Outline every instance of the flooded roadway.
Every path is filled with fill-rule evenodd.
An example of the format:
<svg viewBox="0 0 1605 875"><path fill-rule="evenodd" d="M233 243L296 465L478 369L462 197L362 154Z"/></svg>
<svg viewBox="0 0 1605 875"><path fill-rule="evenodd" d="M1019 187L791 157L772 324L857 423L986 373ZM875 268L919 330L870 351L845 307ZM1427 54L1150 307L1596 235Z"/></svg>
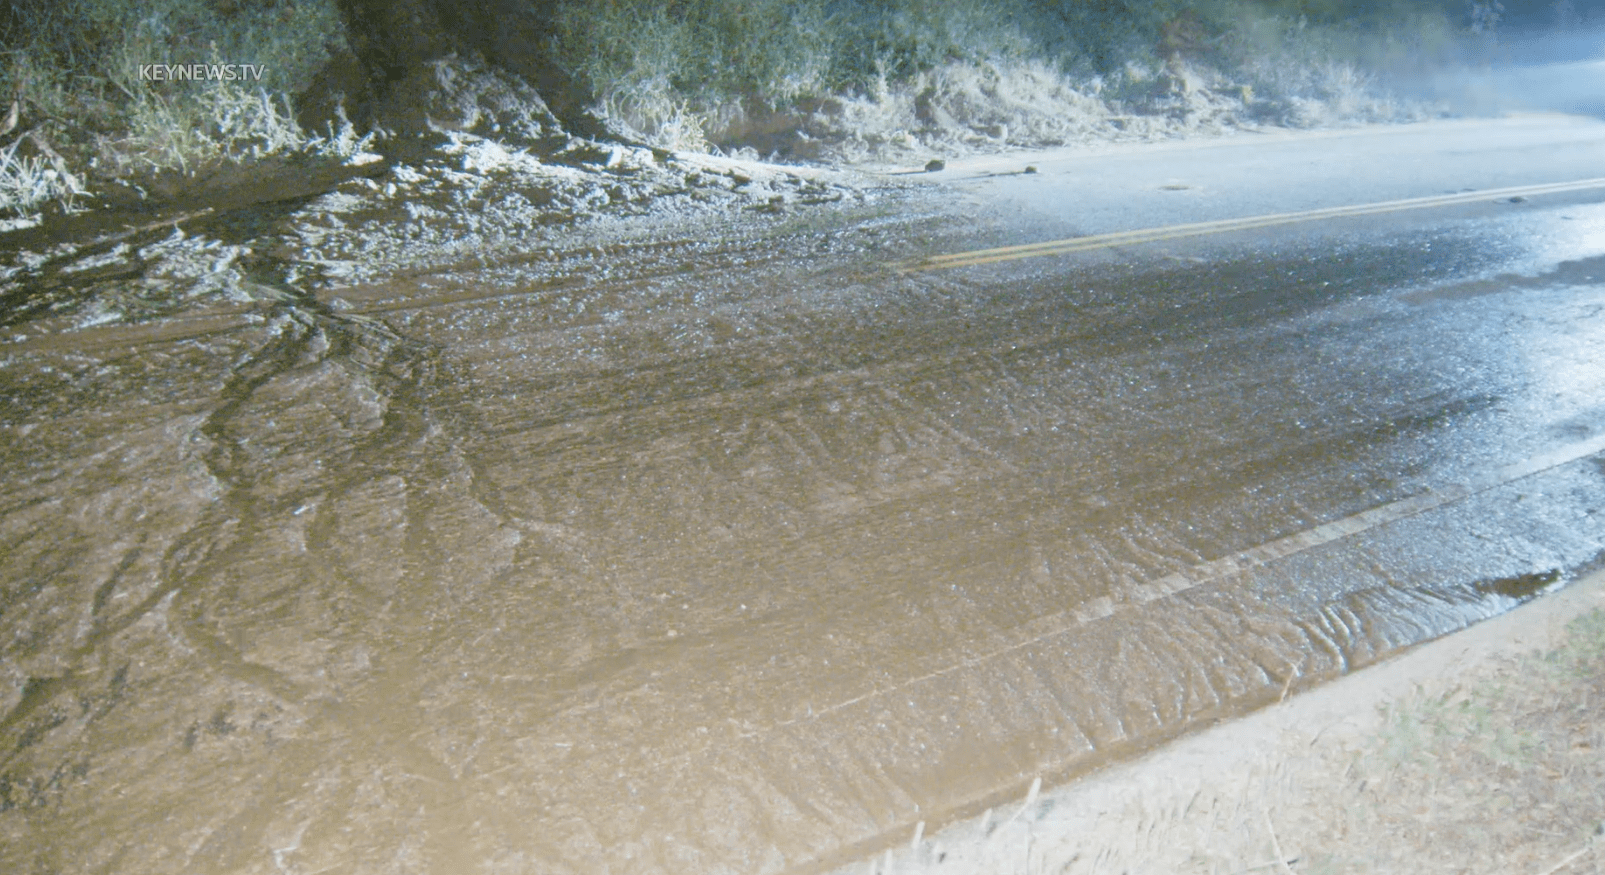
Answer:
<svg viewBox="0 0 1605 875"><path fill-rule="evenodd" d="M816 871L1017 795L1037 776L1058 781L1501 611L1599 561L1605 538L1605 189L1223 234L941 271L896 271L911 258L1009 242L1017 218L923 195L890 195L880 206L551 249L297 294L189 323L29 335L0 348L0 868L6 871L676 873Z"/></svg>

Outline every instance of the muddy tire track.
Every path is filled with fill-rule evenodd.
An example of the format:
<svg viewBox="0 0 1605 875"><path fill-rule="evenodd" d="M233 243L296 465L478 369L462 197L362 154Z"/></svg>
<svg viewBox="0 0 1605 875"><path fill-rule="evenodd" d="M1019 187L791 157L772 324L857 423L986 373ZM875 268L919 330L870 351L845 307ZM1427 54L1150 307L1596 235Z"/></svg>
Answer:
<svg viewBox="0 0 1605 875"><path fill-rule="evenodd" d="M417 486L437 476L434 445L455 440L432 410L448 383L439 351L401 337L373 319L342 316L305 296L272 306L254 344L224 344L227 370L217 377L216 404L173 424L169 437L193 459L205 494L189 501L191 521L167 535L150 533L115 548L111 567L85 588L86 631L53 653L49 672L23 676L0 717L0 805L19 814L53 809L115 760L132 756L153 764L201 756L210 744L291 743L278 784L292 785L298 768L308 781L326 768L319 751L331 738L366 739L370 750L352 759L405 764L400 771L447 774L437 758L406 735L364 734L359 728L374 717L374 702L354 713L324 675L328 655L371 631L366 615L384 612L404 585L365 590L349 566L421 566L404 555L416 551L416 537L403 542L403 556L339 556L342 520L363 512L329 496L359 495L368 484L401 483L380 501L411 507L411 530L428 530L433 512ZM297 599L355 592L354 620L310 626L312 651L261 649L259 617L295 612ZM90 482L84 470L63 469L36 485L103 495L117 505L119 484L169 476L157 465L119 465L115 459ZM40 557L60 556L56 570L37 567L23 579L47 580L94 571L93 559L59 552L49 531L36 529L11 544L40 543ZM257 828L283 794L269 793L245 809L187 812L204 829ZM88 740L120 726L171 740L137 745L120 754ZM197 859L243 862L246 849L232 841L204 845ZM159 702L176 681L188 688L186 706L156 714L140 701ZM289 566L276 587L255 586L240 574L265 565ZM187 675L154 674L144 658L165 650L174 666L190 663ZM388 667L399 674L394 701L416 702L420 693L405 667ZM6 504L14 511L48 511L58 500L25 494ZM18 601L27 591L10 591L3 611L14 628L27 626ZM429 805L443 819L463 806L454 790ZM143 781L157 797L183 791L157 777ZM108 432L120 414L107 408L89 418Z"/></svg>

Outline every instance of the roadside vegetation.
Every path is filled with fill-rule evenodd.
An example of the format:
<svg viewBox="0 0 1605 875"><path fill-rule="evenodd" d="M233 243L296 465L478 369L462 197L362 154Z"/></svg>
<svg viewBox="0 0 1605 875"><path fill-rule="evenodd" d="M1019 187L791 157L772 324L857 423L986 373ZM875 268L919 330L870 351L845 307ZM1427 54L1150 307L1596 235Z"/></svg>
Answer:
<svg viewBox="0 0 1605 875"><path fill-rule="evenodd" d="M1521 875L1584 875L1605 871L1605 625L1605 612L1597 608L1572 619L1552 648L1487 658L1445 675L1417 680L1413 692L1388 684L1351 702L1353 716L1313 726L1269 717L1258 731L1240 723L1235 745L1216 740L1212 755L1179 754L1158 766L1132 772L1096 791L1071 785L956 825L878 858L838 870L837 875L993 875L999 873L1090 875L1097 873L1381 875L1400 873L1517 873ZM1375 704L1375 717L1357 710Z"/></svg>
<svg viewBox="0 0 1605 875"><path fill-rule="evenodd" d="M1470 20L1448 3L1382 4L1174 0L1167 2L1032 2L1028 0L893 0L869 4L821 0L685 0L673 3L613 2L569 5L560 18L560 61L580 73L609 112L648 134L689 146L754 144L800 128L804 136L906 142L908 136L1037 145L1122 116L1209 114L1211 96L1249 103L1237 113L1276 123L1309 124L1335 117L1392 117L1402 111L1377 84L1379 76L1398 75L1427 63L1450 63L1471 49Z"/></svg>
<svg viewBox="0 0 1605 875"><path fill-rule="evenodd" d="M1605 867L1605 717L1605 612L1596 610L1569 623L1567 640L1555 649L1511 662L1466 687L1393 706L1387 727L1370 748L1355 758L1355 772L1363 782L1320 836L1328 871L1356 871L1362 861L1367 871L1425 870L1428 859L1438 869L1469 871L1494 860L1532 873L1597 872Z"/></svg>
<svg viewBox="0 0 1605 875"><path fill-rule="evenodd" d="M331 57L323 38L339 39L340 23L332 3L288 0L155 0L145 3L122 3L109 0L17 0L0 13L0 115L14 105L13 123L0 139L0 218L29 213L51 204L69 209L93 193L118 183L135 186L162 173L196 174L219 165L329 146L329 132L304 131L295 121L291 100ZM140 76L143 64L248 64L262 72L259 78L242 69L234 80L154 81Z"/></svg>
<svg viewBox="0 0 1605 875"><path fill-rule="evenodd" d="M1498 3L1455 0L1159 0L560 0L547 5L551 39L529 49L585 87L597 114L666 149L752 151L794 159L834 160L1052 144L1101 137L1150 137L1248 124L1308 126L1337 121L1412 118L1433 110L1384 86L1431 68L1469 61L1488 49L1510 11ZM15 105L16 122L0 135L0 219L80 204L112 185L139 187L153 176L194 175L218 164L305 153L339 156L339 122L296 115L303 104L328 103L329 78L319 72L351 59L336 0L17 0L0 12L0 117ZM143 64L250 64L262 74L220 81L155 81L140 74ZM1532 22L1580 23L1588 16L1570 0L1533 0ZM497 15L518 15L522 3L489 3Z"/></svg>

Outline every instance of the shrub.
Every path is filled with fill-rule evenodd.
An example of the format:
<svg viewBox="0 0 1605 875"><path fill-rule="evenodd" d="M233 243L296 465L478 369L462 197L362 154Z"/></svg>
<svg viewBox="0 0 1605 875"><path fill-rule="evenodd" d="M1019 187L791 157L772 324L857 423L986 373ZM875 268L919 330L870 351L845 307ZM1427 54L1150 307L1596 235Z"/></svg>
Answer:
<svg viewBox="0 0 1605 875"><path fill-rule="evenodd" d="M1286 104L1325 102L1345 113L1378 114L1374 73L1401 72L1409 66L1448 59L1463 28L1450 21L1455 7L1439 0L1394 0L1363 4L1346 0L990 0L703 0L570 2L558 8L552 62L574 70L609 114L649 134L692 131L718 139L720 131L753 129L740 121L756 112L807 108L828 97L886 99L889 92L941 70L1055 67L1072 84L1094 92L1106 86L1148 89L1156 70L1197 64Z"/></svg>
<svg viewBox="0 0 1605 875"><path fill-rule="evenodd" d="M152 0L122 4L113 0L14 0L0 18L0 95L21 100L28 126L40 130L60 152L98 177L165 170L187 171L211 162L257 156L305 145L306 139L295 125L286 96L305 86L330 53L323 39L340 39L339 20L331 0ZM246 63L263 69L260 81L150 81L140 76L141 64ZM9 164L0 186L14 195L0 194L0 209L32 210L41 200L14 194L25 189L37 194L43 188L21 184L39 162L18 155L19 141L8 146Z"/></svg>
<svg viewBox="0 0 1605 875"><path fill-rule="evenodd" d="M1082 95L1098 95L1139 112L1186 113L1155 97L1178 81L1245 86L1295 124L1332 111L1351 117L1387 115L1376 85L1378 75L1416 72L1465 52L1472 20L1459 0L872 0L545 0L516 0L473 9L491 15L531 15L551 41L531 49L587 87L605 113L674 148L778 142L777 132L832 106L856 105L847 116L912 127L901 107L929 115L933 99L963 104L944 115L992 118L976 130L1062 132L1076 127L1045 118L1073 106L1085 117ZM284 95L301 91L344 39L334 0L13 0L0 15L0 95L16 95L59 150L98 175L191 170L199 165L307 147ZM139 77L140 64L210 61L259 65L267 71L261 82L151 82ZM38 205L48 168L11 144L0 187L20 193L0 206ZM989 113L972 104L992 97L1011 104ZM1041 120L1030 120L1032 93L1044 94Z"/></svg>

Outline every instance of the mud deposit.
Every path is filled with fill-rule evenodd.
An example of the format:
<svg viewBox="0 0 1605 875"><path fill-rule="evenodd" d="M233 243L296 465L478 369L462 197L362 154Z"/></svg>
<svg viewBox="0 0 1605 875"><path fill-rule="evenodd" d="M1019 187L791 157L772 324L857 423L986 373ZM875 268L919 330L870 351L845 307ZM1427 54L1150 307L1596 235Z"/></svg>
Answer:
<svg viewBox="0 0 1605 875"><path fill-rule="evenodd" d="M297 202L21 252L3 274L8 341L0 350L0 869L19 872L770 872L814 870L1019 793L1035 776L1064 777L1498 611L1531 593L1500 580L1558 581L1601 550L1601 475L1586 448L1513 472L1503 467L1596 438L1605 422L1601 287L1562 283L1424 304L1394 294L1518 262L1552 227L1501 228L1491 249L1464 228L1439 231L1432 250L1384 235L1330 250L1247 251L1199 265L1116 258L1001 275L901 275L883 265L963 243L979 226L942 196L728 163L671 166L638 152L553 167L464 140L442 161ZM543 218L600 210L577 229Z"/></svg>

